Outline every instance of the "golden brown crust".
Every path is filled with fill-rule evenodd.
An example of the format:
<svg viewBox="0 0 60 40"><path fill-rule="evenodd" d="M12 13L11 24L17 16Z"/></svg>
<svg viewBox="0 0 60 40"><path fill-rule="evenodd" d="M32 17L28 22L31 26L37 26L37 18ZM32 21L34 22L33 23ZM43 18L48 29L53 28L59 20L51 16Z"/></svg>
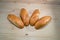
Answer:
<svg viewBox="0 0 60 40"><path fill-rule="evenodd" d="M35 27L35 29L39 29L43 27L51 20L51 16L45 16L41 18L36 22Z"/></svg>
<svg viewBox="0 0 60 40"><path fill-rule="evenodd" d="M34 11L31 17L30 18L30 25L32 25L33 26L39 18L39 15L40 13L38 9L34 10Z"/></svg>
<svg viewBox="0 0 60 40"><path fill-rule="evenodd" d="M26 26L29 25L29 17L28 13L26 9L22 8L20 14L20 16L23 22Z"/></svg>
<svg viewBox="0 0 60 40"><path fill-rule="evenodd" d="M22 28L20 29L24 28L24 25L21 19L22 18L19 18L16 16L12 14L9 14L7 18L9 18L7 19L19 28Z"/></svg>

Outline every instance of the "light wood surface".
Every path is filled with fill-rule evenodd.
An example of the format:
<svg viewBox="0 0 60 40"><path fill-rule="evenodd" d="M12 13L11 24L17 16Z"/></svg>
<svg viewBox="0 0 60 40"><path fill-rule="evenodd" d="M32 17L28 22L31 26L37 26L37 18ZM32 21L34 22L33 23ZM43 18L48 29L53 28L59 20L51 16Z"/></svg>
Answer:
<svg viewBox="0 0 60 40"><path fill-rule="evenodd" d="M59 32L60 29L60 5L56 5L46 4L32 4L18 3L12 3L4 2L0 2L0 40L59 40L60 38L59 37L60 33L59 35L60 31ZM44 28L39 30L36 30L30 26L29 25L26 29L26 27L23 29L19 29L12 24L7 20L7 15L11 12L12 12L16 15L19 16L19 12L22 7L23 9L23 7L27 9L29 11L29 15L31 15L34 9L39 9L41 11L40 16L40 17L48 15L52 17L52 19L50 23ZM26 35L27 34L29 35Z"/></svg>

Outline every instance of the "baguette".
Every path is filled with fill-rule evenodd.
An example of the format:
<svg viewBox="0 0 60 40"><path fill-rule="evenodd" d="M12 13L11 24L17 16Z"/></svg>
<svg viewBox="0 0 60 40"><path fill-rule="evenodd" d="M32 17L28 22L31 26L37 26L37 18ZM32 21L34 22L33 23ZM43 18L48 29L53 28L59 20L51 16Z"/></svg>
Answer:
<svg viewBox="0 0 60 40"><path fill-rule="evenodd" d="M35 9L37 10L33 10L35 11L33 12L31 17L30 18L30 25L33 26L39 18L39 15L40 13L38 9Z"/></svg>
<svg viewBox="0 0 60 40"><path fill-rule="evenodd" d="M39 29L45 26L51 19L51 17L49 16L45 16L41 18L36 22L35 27L35 29Z"/></svg>
<svg viewBox="0 0 60 40"><path fill-rule="evenodd" d="M21 29L24 28L24 25L21 19L21 18L18 17L12 14L9 14L7 17L10 22L15 25L17 25L15 26Z"/></svg>
<svg viewBox="0 0 60 40"><path fill-rule="evenodd" d="M20 16L25 26L28 26L29 24L29 17L28 13L26 9L22 8L20 14Z"/></svg>

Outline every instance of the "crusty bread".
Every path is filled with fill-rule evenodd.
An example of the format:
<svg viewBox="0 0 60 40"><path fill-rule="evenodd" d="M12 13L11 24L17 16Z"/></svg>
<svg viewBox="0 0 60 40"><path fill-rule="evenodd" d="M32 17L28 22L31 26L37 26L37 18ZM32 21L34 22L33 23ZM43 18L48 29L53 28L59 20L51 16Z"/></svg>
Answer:
<svg viewBox="0 0 60 40"><path fill-rule="evenodd" d="M41 18L35 23L35 29L39 29L43 27L51 20L51 16L45 16Z"/></svg>
<svg viewBox="0 0 60 40"><path fill-rule="evenodd" d="M18 17L13 14L9 14L7 17L10 22L17 26L17 27L22 29L23 27L24 29L24 25L21 19L21 18Z"/></svg>
<svg viewBox="0 0 60 40"><path fill-rule="evenodd" d="M26 9L22 8L20 12L20 16L25 26L28 26L29 24L29 17L28 13Z"/></svg>
<svg viewBox="0 0 60 40"><path fill-rule="evenodd" d="M34 12L33 12L31 17L30 18L30 22L29 20L30 24L31 25L33 26L39 18L39 15L40 13L38 9L35 9Z"/></svg>

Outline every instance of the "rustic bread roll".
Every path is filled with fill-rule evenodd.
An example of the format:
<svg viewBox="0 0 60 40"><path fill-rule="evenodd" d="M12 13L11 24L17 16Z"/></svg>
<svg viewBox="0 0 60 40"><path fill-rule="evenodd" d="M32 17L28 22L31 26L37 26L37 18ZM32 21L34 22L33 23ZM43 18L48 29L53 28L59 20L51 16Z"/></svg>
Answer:
<svg viewBox="0 0 60 40"><path fill-rule="evenodd" d="M21 29L24 28L24 25L21 19L22 18L19 18L16 16L12 14L9 14L7 17L9 21L15 25L19 28Z"/></svg>
<svg viewBox="0 0 60 40"><path fill-rule="evenodd" d="M51 17L49 16L45 16L41 18L36 22L35 27L35 29L39 29L45 26L51 19Z"/></svg>
<svg viewBox="0 0 60 40"><path fill-rule="evenodd" d="M29 24L29 17L28 13L26 9L22 8L20 14L20 16L25 26L28 26Z"/></svg>
<svg viewBox="0 0 60 40"><path fill-rule="evenodd" d="M35 9L34 12L33 12L31 17L30 18L30 25L33 26L39 18L39 15L40 13L38 9Z"/></svg>

